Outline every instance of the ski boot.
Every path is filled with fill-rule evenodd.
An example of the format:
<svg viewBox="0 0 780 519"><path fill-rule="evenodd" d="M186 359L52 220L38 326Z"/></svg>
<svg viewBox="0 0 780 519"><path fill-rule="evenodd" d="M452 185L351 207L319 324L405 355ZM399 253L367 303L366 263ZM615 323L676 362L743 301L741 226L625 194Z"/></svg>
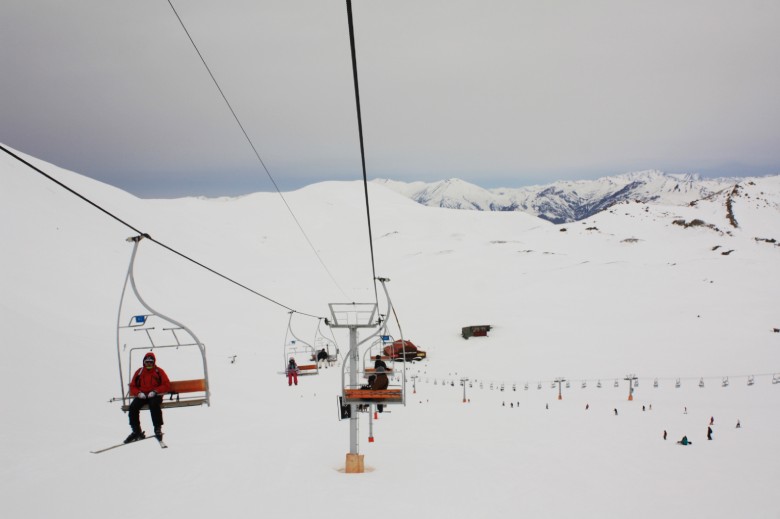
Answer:
<svg viewBox="0 0 780 519"><path fill-rule="evenodd" d="M145 439L145 435L144 431L138 430L134 430L124 441L125 444L140 440Z"/></svg>

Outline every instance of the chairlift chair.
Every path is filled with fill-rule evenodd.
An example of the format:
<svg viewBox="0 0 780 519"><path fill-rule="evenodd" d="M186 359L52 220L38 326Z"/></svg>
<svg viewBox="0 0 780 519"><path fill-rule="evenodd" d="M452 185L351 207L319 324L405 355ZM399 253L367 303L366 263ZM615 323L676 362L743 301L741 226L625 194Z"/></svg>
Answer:
<svg viewBox="0 0 780 519"><path fill-rule="evenodd" d="M282 373L286 375L288 363L291 358L294 359L298 369L298 376L319 374L319 369L316 357L317 351L312 345L296 336L292 328L292 320L294 311L289 311L290 315L286 332L285 337L283 356L283 369Z"/></svg>
<svg viewBox="0 0 780 519"><path fill-rule="evenodd" d="M729 383L728 377L724 377L722 381L722 387L726 387L730 384Z"/></svg>
<svg viewBox="0 0 780 519"><path fill-rule="evenodd" d="M619 383L617 379L616 378L613 385L615 388L619 387Z"/></svg>
<svg viewBox="0 0 780 519"><path fill-rule="evenodd" d="M163 366L171 379L171 388L169 393L163 396L162 408L171 408L210 405L210 389L205 351L205 346L187 326L151 308L141 296L135 282L134 265L140 241L147 235L142 235L126 240L133 243L131 257L120 300L117 318L117 357L119 366L120 396L112 398L111 402L121 402L121 409L126 413L133 398L129 393L129 385L135 371L142 367L142 360L147 351L154 351L159 365Z"/></svg>
<svg viewBox="0 0 780 519"><path fill-rule="evenodd" d="M748 377L747 385L750 386L754 385L754 376L752 375Z"/></svg>
<svg viewBox="0 0 780 519"><path fill-rule="evenodd" d="M659 386L658 380L656 377L654 380L653 386L654 388L658 388Z"/></svg>
<svg viewBox="0 0 780 519"><path fill-rule="evenodd" d="M602 384L600 380L598 380L597 383L597 388L601 388L602 386Z"/></svg>
<svg viewBox="0 0 780 519"><path fill-rule="evenodd" d="M314 345L317 352L318 352L324 349L328 356L327 361L328 365L332 366L336 364L340 353L338 345L333 335L331 329L331 337L327 337L321 332L320 327L323 319L319 319L315 336Z"/></svg>
<svg viewBox="0 0 780 519"><path fill-rule="evenodd" d="M675 382L675 388L680 388L681 386L681 382L679 378L677 378Z"/></svg>
<svg viewBox="0 0 780 519"><path fill-rule="evenodd" d="M698 384L700 388L704 388L705 385L704 382L703 378L700 378L699 384Z"/></svg>

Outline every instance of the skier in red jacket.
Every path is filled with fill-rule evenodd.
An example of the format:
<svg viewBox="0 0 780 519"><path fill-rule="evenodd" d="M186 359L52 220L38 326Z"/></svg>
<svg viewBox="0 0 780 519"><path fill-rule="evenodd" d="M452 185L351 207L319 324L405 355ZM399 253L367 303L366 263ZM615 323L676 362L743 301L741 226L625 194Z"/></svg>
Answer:
<svg viewBox="0 0 780 519"><path fill-rule="evenodd" d="M125 441L125 444L145 438L145 434L140 427L140 411L143 406L148 404L152 420L155 435L158 440L162 440L162 431L163 419L161 405L164 394L170 392L170 381L166 373L156 365L156 358L153 352L147 352L143 359L143 366L136 371L130 382L130 395L134 397L129 407L129 420L132 431Z"/></svg>

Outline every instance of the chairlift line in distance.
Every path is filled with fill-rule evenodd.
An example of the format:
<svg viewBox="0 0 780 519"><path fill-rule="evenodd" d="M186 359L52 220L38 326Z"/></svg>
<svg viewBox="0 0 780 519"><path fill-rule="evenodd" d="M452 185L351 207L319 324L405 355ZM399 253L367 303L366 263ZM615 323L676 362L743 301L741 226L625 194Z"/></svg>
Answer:
<svg viewBox="0 0 780 519"><path fill-rule="evenodd" d="M170 376L186 373L186 379L172 378L170 392L165 395L161 407L168 408L210 405L210 388L205 350L205 346L190 329L183 324L152 309L140 295L135 279L134 269L138 248L142 239L149 235L139 235L127 239L133 246L130 262L120 298L117 320L117 358L119 370L120 397L113 397L111 401L121 401L121 410L128 412L130 403L129 384L135 370L142 367L141 360L146 351L161 350L165 352L163 362L176 359L166 367ZM134 302L134 308L126 308ZM130 293L134 296L134 300L129 297ZM127 376L127 385L125 381L125 372Z"/></svg>

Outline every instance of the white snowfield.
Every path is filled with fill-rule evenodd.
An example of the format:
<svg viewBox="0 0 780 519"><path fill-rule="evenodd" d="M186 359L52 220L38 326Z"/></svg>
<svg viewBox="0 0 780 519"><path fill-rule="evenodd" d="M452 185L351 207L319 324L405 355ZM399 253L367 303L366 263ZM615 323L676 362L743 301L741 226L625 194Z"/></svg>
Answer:
<svg viewBox="0 0 780 519"><path fill-rule="evenodd" d="M477 517L780 518L780 384L771 383L780 365L780 253L780 233L780 178L743 180L731 206L739 228L730 225L723 197L676 207L634 203L618 205L586 221L557 226L522 213L490 213L424 207L382 186L369 184L376 273L386 278L405 336L427 352L428 360L408 366L408 376L416 375L416 394L408 384L407 406L393 406L373 423L375 442L368 443L368 415L361 417L360 441L367 469L363 475L343 473L349 442L347 421L338 421L336 398L341 389L340 364L289 388L281 372L288 311L144 240L135 263L138 288L150 305L189 326L207 346L212 406L165 410L166 451L150 440L96 455L89 451L119 442L130 432L126 415L110 399L121 392L115 340L117 307L132 248L124 239L137 234L5 154L0 154L0 214L4 228L0 275L0 323L3 359L0 365L0 503L7 518L270 517L472 518ZM362 182L326 182L284 195L331 275L325 271L275 192L220 199L145 200L29 157L45 171L153 238L297 311L327 317L329 302L373 302L374 294ZM318 320L297 314L292 323L299 337L313 339ZM160 350L157 359L173 380L177 377L177 351ZM489 337L461 339L462 326L492 324ZM559 376L571 381L559 400L550 382ZM633 401L628 400L627 374L639 377ZM348 345L346 333L335 331L343 355ZM696 219L705 224L685 227L672 222ZM675 443L685 434L694 443L686 448ZM142 413L142 426L151 432L149 413ZM460 377L469 377L464 404ZM713 441L705 438L712 417Z"/></svg>

